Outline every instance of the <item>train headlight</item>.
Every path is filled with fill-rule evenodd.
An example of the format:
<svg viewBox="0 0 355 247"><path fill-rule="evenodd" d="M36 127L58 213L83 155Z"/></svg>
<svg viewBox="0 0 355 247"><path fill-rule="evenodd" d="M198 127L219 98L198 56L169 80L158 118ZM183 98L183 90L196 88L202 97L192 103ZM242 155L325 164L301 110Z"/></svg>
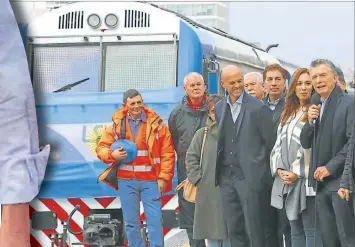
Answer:
<svg viewBox="0 0 355 247"><path fill-rule="evenodd" d="M117 27L118 23L118 17L114 14L109 14L105 17L105 21L106 25L110 28L114 28Z"/></svg>
<svg viewBox="0 0 355 247"><path fill-rule="evenodd" d="M89 14L88 20L87 18L88 24L89 26L95 29L98 28L101 24L101 18L96 14L91 14L90 16Z"/></svg>

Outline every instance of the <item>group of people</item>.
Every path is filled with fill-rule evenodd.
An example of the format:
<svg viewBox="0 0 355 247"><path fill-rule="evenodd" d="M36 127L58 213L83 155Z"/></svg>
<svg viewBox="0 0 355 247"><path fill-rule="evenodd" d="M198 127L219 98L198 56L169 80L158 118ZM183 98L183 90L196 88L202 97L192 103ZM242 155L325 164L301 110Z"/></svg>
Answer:
<svg viewBox="0 0 355 247"><path fill-rule="evenodd" d="M205 95L206 87L202 76L194 72L187 75L184 80L186 95L171 113L167 126L154 111L144 106L142 95L137 90L131 89L124 94L122 108L113 114L113 124L105 129L96 149L98 158L111 166L99 177L101 181L119 190L128 244L132 247L145 247L141 232L139 202L142 201L147 220L149 243L151 247L164 246L161 204L161 194L172 190L172 180L177 159L178 182L187 180L197 187L196 204L186 201L182 190L178 190L180 217L180 228L186 229L191 247L218 246L247 247L355 247L355 228L353 199L355 168L355 147L354 98L346 94L346 86L341 71L329 60L319 59L312 62L309 68L300 68L294 72L288 87L286 71L278 64L268 65L262 73L254 72L245 74L236 66L228 65L221 71L220 82L227 96ZM0 110L2 114L0 131L5 141L0 142L1 160L0 170L3 177L0 181L0 246L30 246L29 202L38 194L48 159L50 146L39 148L34 96L22 41L9 1L1 1L0 14L2 18L0 37L1 58L0 75L2 86ZM125 162L130 152L122 147L112 150L111 145L122 138L136 144L137 154L133 161Z"/></svg>
<svg viewBox="0 0 355 247"><path fill-rule="evenodd" d="M299 68L293 74L287 89L286 84L287 72L278 64L267 66L262 74L257 72L248 73L243 76L241 70L235 66L226 66L221 73L221 85L229 95L220 100L220 96L210 96L206 102L208 119L207 124L207 138L203 148L203 128L196 132L186 153L185 163L188 179L198 187L195 209L188 212L182 211L190 219L195 217L187 231L194 236L190 240L190 246L205 246L204 238L208 240L208 246L239 246L272 247L277 246L316 247L355 246L355 233L354 206L352 202L355 136L354 129L354 99L347 94L343 83L339 78L339 71L330 60L319 59L312 62L309 68ZM180 206L188 203L179 194ZM205 158L198 156L204 147ZM225 221L220 221L222 211ZM174 126L174 121L169 121L169 125ZM187 79L185 86L190 85Z"/></svg>
<svg viewBox="0 0 355 247"><path fill-rule="evenodd" d="M159 116L144 105L142 96L136 89L130 89L124 94L123 107L113 114L113 125L105 129L97 148L98 156L103 162L114 165L127 158L127 152L122 147L112 151L110 146L124 134L125 138L136 144L138 150L137 158L132 162L119 165L117 173L119 191L129 246L136 247L146 246L140 232L139 201L142 201L147 220L150 247L164 246L164 242L160 198L162 192L172 191L171 183L176 159L179 184L186 179L197 188L196 203L185 200L183 190L178 191L181 229L186 229L190 247L218 246L231 247L346 247L355 246L355 231L354 208L352 198L354 175L354 110L354 98L347 94L339 81L338 70L330 60L317 59L307 68L299 68L293 74L287 88L287 71L278 64L273 64L266 67L263 73L253 72L245 74L237 66L229 65L223 68L220 75L220 82L227 96L206 95L206 87L202 75L192 72L185 77L184 84L186 95L170 114L167 127Z"/></svg>

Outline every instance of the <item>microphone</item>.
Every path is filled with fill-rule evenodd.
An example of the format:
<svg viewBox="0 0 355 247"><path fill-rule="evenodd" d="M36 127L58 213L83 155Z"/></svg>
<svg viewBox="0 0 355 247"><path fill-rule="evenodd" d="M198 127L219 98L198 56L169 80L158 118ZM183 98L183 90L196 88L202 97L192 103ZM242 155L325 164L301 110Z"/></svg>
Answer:
<svg viewBox="0 0 355 247"><path fill-rule="evenodd" d="M320 96L318 93L314 93L311 98L311 105L317 105L322 104ZM315 118L312 122L314 125L316 121L316 120Z"/></svg>

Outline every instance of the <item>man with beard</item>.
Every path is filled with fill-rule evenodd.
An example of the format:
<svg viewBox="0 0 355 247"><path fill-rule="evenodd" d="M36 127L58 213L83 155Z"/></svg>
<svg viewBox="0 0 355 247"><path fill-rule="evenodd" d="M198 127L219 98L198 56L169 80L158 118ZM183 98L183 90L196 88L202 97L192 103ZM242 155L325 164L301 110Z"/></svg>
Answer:
<svg viewBox="0 0 355 247"><path fill-rule="evenodd" d="M170 131L172 136L177 157L178 182L180 183L186 179L186 172L185 159L188 148L196 131L206 125L207 117L207 109L205 101L205 93L206 87L202 76L196 72L192 72L187 75L184 80L184 87L186 94L182 100L181 104L177 105L170 115L168 122ZM186 229L189 240L190 247L204 247L206 243L202 240L193 240L193 226L195 205L185 200L183 196L183 190L178 190L178 196L180 212L180 229Z"/></svg>
<svg viewBox="0 0 355 247"><path fill-rule="evenodd" d="M244 84L242 72L239 68L233 65L228 65L223 70L221 74L221 85L228 92L228 96L216 104L215 108L216 120L219 132L218 137L216 171L216 185L220 187L226 223L230 240L233 247L266 247L265 240L264 227L261 223L262 219L261 211L265 197L264 195L266 186L270 188L272 181L269 163L270 153L276 140L276 133L274 130L271 110L262 102L244 92Z"/></svg>

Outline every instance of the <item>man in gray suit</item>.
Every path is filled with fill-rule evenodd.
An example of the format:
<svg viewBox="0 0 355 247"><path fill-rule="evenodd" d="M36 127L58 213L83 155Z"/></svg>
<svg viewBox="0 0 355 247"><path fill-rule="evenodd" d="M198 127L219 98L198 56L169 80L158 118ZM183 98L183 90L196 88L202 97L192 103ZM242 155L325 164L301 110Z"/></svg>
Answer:
<svg viewBox="0 0 355 247"><path fill-rule="evenodd" d="M272 182L269 164L270 153L276 140L276 132L274 132L272 113L266 104L244 92L244 86L243 75L241 71L238 67L231 65L227 65L223 70L221 74L221 85L228 92L228 96L216 104L215 109L216 119L219 131L218 140L216 170L216 184L220 187L223 204L223 209L227 223L228 232L231 242L232 247L265 247L265 240L263 226L261 223L261 207L263 198L262 193L264 193L266 187L271 187Z"/></svg>

